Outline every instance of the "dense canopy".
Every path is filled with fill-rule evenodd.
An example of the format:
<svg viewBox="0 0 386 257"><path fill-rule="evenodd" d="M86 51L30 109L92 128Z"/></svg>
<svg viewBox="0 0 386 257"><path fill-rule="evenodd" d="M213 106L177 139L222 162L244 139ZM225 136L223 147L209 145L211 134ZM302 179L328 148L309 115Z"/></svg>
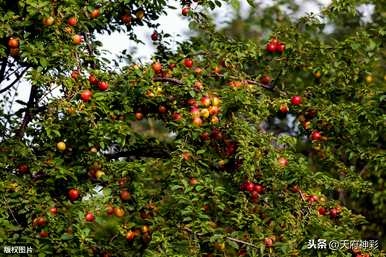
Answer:
<svg viewBox="0 0 386 257"><path fill-rule="evenodd" d="M386 3L382 1L334 1L316 14L298 15L304 6L291 0L280 1L267 5L250 0L247 15L238 1L203 0L178 2L121 0L109 1L4 0L0 2L0 239L2 255L20 246L31 247L34 256L367 256L384 256L386 212L385 165ZM121 31L131 43L140 42L133 29L138 26L148 26L153 32L147 35L157 49L151 61L136 61L127 49L115 60L105 59L97 34ZM188 20L194 36L172 48L173 39L168 32L159 30L158 18L169 14L177 5L182 19ZM216 27L212 10L226 4L235 17L226 26ZM27 102L17 97L23 87L29 90ZM360 11L364 8L372 9L372 15L365 21ZM319 249L324 241L326 249Z"/></svg>

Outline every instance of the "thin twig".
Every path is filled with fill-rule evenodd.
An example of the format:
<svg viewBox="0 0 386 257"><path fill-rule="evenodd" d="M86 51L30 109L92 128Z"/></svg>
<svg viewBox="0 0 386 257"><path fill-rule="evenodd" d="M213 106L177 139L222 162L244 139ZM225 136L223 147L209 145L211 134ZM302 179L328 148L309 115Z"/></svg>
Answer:
<svg viewBox="0 0 386 257"><path fill-rule="evenodd" d="M12 62L8 62L9 66L8 70L6 71L4 75L4 79L8 81L11 76L16 72L18 71L18 67L13 67L16 66L17 60L18 59L13 58ZM20 67L26 67L21 65L20 65Z"/></svg>
<svg viewBox="0 0 386 257"><path fill-rule="evenodd" d="M156 77L152 79L154 80L152 81L157 82L168 82L179 85L183 85L184 83L183 81L173 78L160 77Z"/></svg>
<svg viewBox="0 0 386 257"><path fill-rule="evenodd" d="M204 233L193 232L190 228L184 227L184 231L185 229L186 231L194 234L198 236L202 236L206 234Z"/></svg>
<svg viewBox="0 0 386 257"><path fill-rule="evenodd" d="M194 56L205 55L209 55L209 52L207 51L198 51L189 55L190 56Z"/></svg>
<svg viewBox="0 0 386 257"><path fill-rule="evenodd" d="M253 80L248 80L249 79L241 81L248 84L257 85L258 85L263 88L266 89L273 91L274 86L271 84L265 85L267 84L263 84Z"/></svg>
<svg viewBox="0 0 386 257"><path fill-rule="evenodd" d="M299 190L299 193L303 201L307 201L306 200L301 190Z"/></svg>
<svg viewBox="0 0 386 257"><path fill-rule="evenodd" d="M259 248L259 247L251 243L238 239L230 237L226 236L228 237L225 237L225 239L239 243L250 246L255 248ZM184 230L189 231L187 232L193 233L198 236L202 236L206 234L204 233L197 233L193 232L190 228L184 227Z"/></svg>
<svg viewBox="0 0 386 257"><path fill-rule="evenodd" d="M4 57L3 59L2 57L2 62L0 72L0 84L3 80L5 75L5 71L8 64L8 57Z"/></svg>
<svg viewBox="0 0 386 257"><path fill-rule="evenodd" d="M75 55L77 62L77 70L80 74L81 70L80 58L77 51L75 51Z"/></svg>
<svg viewBox="0 0 386 257"><path fill-rule="evenodd" d="M4 204L5 203L7 208L11 214L13 218L18 225L20 225L20 224L16 218L13 212L8 205L8 203L5 197L3 195L4 200Z"/></svg>
<svg viewBox="0 0 386 257"><path fill-rule="evenodd" d="M12 87L22 78L25 73L29 68L29 66L27 67L18 75L17 75L15 80L9 85L5 88L0 90L0 94L4 92L5 92Z"/></svg>
<svg viewBox="0 0 386 257"><path fill-rule="evenodd" d="M52 92L57 88L61 86L60 84L55 86L49 90L48 89L48 93L47 91L39 100L38 103L46 97L51 93L52 96Z"/></svg>
<svg viewBox="0 0 386 257"><path fill-rule="evenodd" d="M118 234L117 234L113 236L109 241L110 245L114 239L118 237Z"/></svg>
<svg viewBox="0 0 386 257"><path fill-rule="evenodd" d="M38 89L36 86L37 85L32 85L31 88L30 92L30 96L27 104L23 120L22 119L22 123L19 129L16 134L16 136L18 139L22 139L23 136L26 128L27 128L28 124L32 119L33 118L32 116L33 114L31 110L34 107L37 93Z"/></svg>
<svg viewBox="0 0 386 257"><path fill-rule="evenodd" d="M256 248L260 248L259 247L255 245L245 241L230 237L226 237L226 239L232 241L240 243L246 245Z"/></svg>
<svg viewBox="0 0 386 257"><path fill-rule="evenodd" d="M306 200L302 191L300 190L299 189L299 193L303 201L306 202ZM309 212L310 214L311 212L311 210L309 206L307 206L307 208Z"/></svg>
<svg viewBox="0 0 386 257"><path fill-rule="evenodd" d="M90 56L94 56L93 51L94 53L93 48L89 41L88 33L86 32L84 33L83 34L86 44L88 53Z"/></svg>
<svg viewBox="0 0 386 257"><path fill-rule="evenodd" d="M361 170L359 174L359 175L361 178L366 171L367 171L368 165L365 165Z"/></svg>

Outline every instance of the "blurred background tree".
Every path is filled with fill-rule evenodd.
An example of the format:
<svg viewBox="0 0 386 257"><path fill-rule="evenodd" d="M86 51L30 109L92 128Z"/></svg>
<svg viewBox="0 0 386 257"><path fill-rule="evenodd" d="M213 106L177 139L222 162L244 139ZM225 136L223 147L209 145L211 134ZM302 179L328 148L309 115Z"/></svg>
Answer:
<svg viewBox="0 0 386 257"><path fill-rule="evenodd" d="M319 1L291 1L279 1L276 5L262 0L255 3L256 8L247 8L247 13L237 0L232 5L235 17L216 31L225 38L239 42L247 42L251 40L263 45L269 40L273 32L280 38L286 34L288 27L296 26L311 39L319 40L332 46L341 41L349 40L359 34L367 34L372 37L361 58L357 60L344 60L348 62L363 62L362 68L357 68L354 74L346 75L363 83L362 94L373 97L380 103L374 110L369 100L350 98L350 101L369 106L366 112L359 113L354 108L348 118L355 123L352 127L361 132L351 139L350 146L342 143L340 161L370 183L371 190L365 194L359 194L345 190L332 193L329 195L338 199L355 212L364 215L370 223L361 227L363 238L380 240L382 244L386 245L385 228L386 220L385 167L383 163L385 159L384 150L385 142L384 117L386 105L384 90L386 83L386 52L385 43L380 41L386 34L386 1L373 1L350 3L346 1L335 1L323 9L307 18L302 15L311 6L321 6ZM300 84L321 87L327 86L329 82L325 77L331 76L331 63L324 63L322 58L307 56L311 60L306 60L301 67L297 67L291 72L286 72L284 81L296 81ZM306 113L290 113L283 115L280 111L263 123L262 126L278 135L282 133L302 137L304 128L307 121ZM196 29L198 35L192 39L194 45L209 44L213 37L205 30ZM305 153L314 160L315 169L319 168L319 157L309 145L307 143L298 145L298 150ZM265 65L252 60L245 68L246 73L256 75L262 70L266 69ZM360 49L360 42L351 42L350 47L354 50ZM334 89L333 97L348 92L338 92ZM379 43L379 49L375 52L370 52L376 48ZM300 73L301 68L308 72ZM378 88L373 91L367 87ZM310 47L319 47L315 44ZM303 24L304 19L309 19ZM335 173L336 169L329 172Z"/></svg>

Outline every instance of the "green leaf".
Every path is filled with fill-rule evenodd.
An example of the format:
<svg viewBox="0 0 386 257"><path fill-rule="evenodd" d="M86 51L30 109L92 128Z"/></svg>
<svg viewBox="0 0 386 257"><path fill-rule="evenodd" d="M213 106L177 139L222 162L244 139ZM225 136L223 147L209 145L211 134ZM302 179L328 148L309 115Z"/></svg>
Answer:
<svg viewBox="0 0 386 257"><path fill-rule="evenodd" d="M227 241L227 245L228 244L233 248L237 250L239 249L239 245L235 242L231 240L228 239Z"/></svg>
<svg viewBox="0 0 386 257"><path fill-rule="evenodd" d="M231 3L232 7L237 10L241 9L240 8L240 1L238 0L232 0Z"/></svg>
<svg viewBox="0 0 386 257"><path fill-rule="evenodd" d="M253 0L247 0L248 4L252 7L256 7L255 1Z"/></svg>

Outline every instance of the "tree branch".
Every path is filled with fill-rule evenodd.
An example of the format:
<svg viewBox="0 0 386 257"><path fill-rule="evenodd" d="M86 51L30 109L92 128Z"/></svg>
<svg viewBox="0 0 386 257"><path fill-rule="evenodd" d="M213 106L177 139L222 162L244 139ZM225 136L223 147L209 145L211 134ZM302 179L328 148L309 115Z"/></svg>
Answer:
<svg viewBox="0 0 386 257"><path fill-rule="evenodd" d="M184 83L184 82L178 79L173 78L161 77L157 77L153 78L154 83L155 82L168 82L179 85L183 85ZM250 84L257 85L263 88L268 90L273 91L274 87L273 85L266 85L254 80L243 80L243 82ZM220 74L216 74L216 76L220 77L224 77L224 75ZM236 77L230 76L231 79L237 79Z"/></svg>
<svg viewBox="0 0 386 257"><path fill-rule="evenodd" d="M246 245L256 248L260 248L259 247L251 243L245 241L230 237L226 237L226 239L232 241L240 243Z"/></svg>
<svg viewBox="0 0 386 257"><path fill-rule="evenodd" d="M145 145L128 150L124 151L117 152L110 154L105 154L105 156L108 160L112 160L117 159L122 157L135 158L147 157L156 158L164 158L162 159L170 158L170 152L174 150L173 149L169 149L170 147L161 144L161 145L154 146L156 145Z"/></svg>
<svg viewBox="0 0 386 257"><path fill-rule="evenodd" d="M10 64L10 66L7 71L6 71L4 76L4 80L9 81L11 77L15 74L18 74L18 68L12 68L12 65L14 64Z"/></svg>
<svg viewBox="0 0 386 257"><path fill-rule="evenodd" d="M93 49L91 43L90 43L88 38L88 34L86 31L84 34L83 32L84 40L85 40L88 52L89 55L92 56L93 56Z"/></svg>
<svg viewBox="0 0 386 257"><path fill-rule="evenodd" d="M299 189L299 193L301 197L304 202L307 202L307 200L306 200L304 195L302 191L300 190ZM309 206L307 206L308 212L311 213L311 210Z"/></svg>
<svg viewBox="0 0 386 257"><path fill-rule="evenodd" d="M205 235L205 233L192 232L194 231L189 228L185 227L183 229L188 232L192 233L200 237L201 236Z"/></svg>
<svg viewBox="0 0 386 257"><path fill-rule="evenodd" d="M5 71L8 63L8 59L9 58L6 57L2 58L2 62L0 70L0 85L1 83L4 79L5 75Z"/></svg>
<svg viewBox="0 0 386 257"><path fill-rule="evenodd" d="M250 246L255 248L259 248L259 247L251 243L238 239L230 237L226 236L228 237L225 237L225 239L239 243ZM193 233L198 236L200 237L201 236L205 235L205 233L197 233L193 232L190 228L184 227L184 230L188 232Z"/></svg>
<svg viewBox="0 0 386 257"><path fill-rule="evenodd" d="M248 84L257 85L263 88L268 90L273 91L274 86L272 85L274 84L268 84L266 85L256 81L252 80L244 80L242 81Z"/></svg>
<svg viewBox="0 0 386 257"><path fill-rule="evenodd" d="M24 75L25 73L29 68L29 66L27 67L18 75L17 75L15 80L9 85L3 89L0 90L0 94L4 93L5 92L15 85Z"/></svg>
<svg viewBox="0 0 386 257"><path fill-rule="evenodd" d="M11 214L11 215L17 224L20 225L20 224L16 218L12 210L9 206L6 198L4 197L6 196L3 196L5 205L7 206L7 208Z"/></svg>
<svg viewBox="0 0 386 257"><path fill-rule="evenodd" d="M115 234L109 241L110 245L111 244L113 240L117 238L119 234Z"/></svg>
<svg viewBox="0 0 386 257"><path fill-rule="evenodd" d="M22 123L20 127L16 133L16 137L20 140L23 136L26 128L27 128L28 124L32 119L32 113L31 109L33 108L35 100L37 93L37 87L34 85L32 85L31 88L30 95L25 112L25 114Z"/></svg>
<svg viewBox="0 0 386 257"><path fill-rule="evenodd" d="M174 78L160 77L156 77L152 79L154 80L152 81L157 82L168 82L179 85L183 85L185 83L182 81Z"/></svg>

